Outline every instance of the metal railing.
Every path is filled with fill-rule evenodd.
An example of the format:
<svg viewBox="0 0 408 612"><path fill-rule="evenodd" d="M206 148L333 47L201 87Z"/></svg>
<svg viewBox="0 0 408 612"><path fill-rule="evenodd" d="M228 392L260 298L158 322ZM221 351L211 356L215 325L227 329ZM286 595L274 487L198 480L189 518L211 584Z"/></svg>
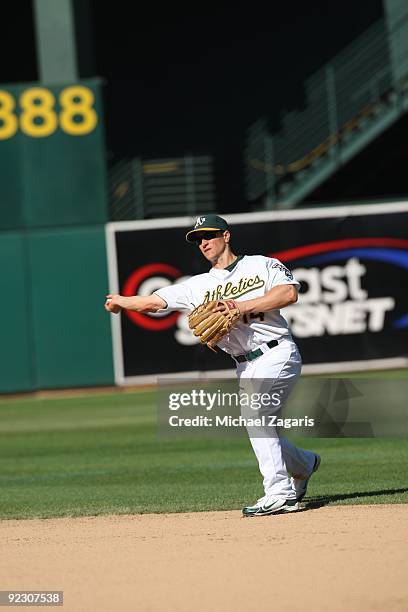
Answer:
<svg viewBox="0 0 408 612"><path fill-rule="evenodd" d="M187 155L181 158L155 159L143 160L139 158L128 160L123 160L115 164L109 172L109 195L110 219L114 221L185 215L193 216L213 211L217 208L214 187L213 162L211 157Z"/></svg>
<svg viewBox="0 0 408 612"><path fill-rule="evenodd" d="M248 131L246 157L247 196L250 201L264 197L266 208L271 208L279 197L281 186L292 180L296 174L316 163L324 156L333 154L356 128L361 128L365 122L379 113L395 85L387 25L383 19L375 23L351 44L305 82L306 103L305 109L284 114L281 119L281 129L273 135L269 130L265 119L258 120Z"/></svg>

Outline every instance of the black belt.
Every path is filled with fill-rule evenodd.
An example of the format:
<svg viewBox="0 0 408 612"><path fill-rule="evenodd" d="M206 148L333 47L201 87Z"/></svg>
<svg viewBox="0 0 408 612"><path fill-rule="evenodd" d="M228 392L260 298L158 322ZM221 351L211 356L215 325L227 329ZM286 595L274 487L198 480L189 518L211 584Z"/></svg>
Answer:
<svg viewBox="0 0 408 612"><path fill-rule="evenodd" d="M259 357L263 354L264 354L262 350L259 348L248 353L240 355L234 356L233 356L235 360L239 363L241 363L247 361L251 361ZM276 340L272 340L267 343L266 343L269 348L272 348L278 345L278 341Z"/></svg>

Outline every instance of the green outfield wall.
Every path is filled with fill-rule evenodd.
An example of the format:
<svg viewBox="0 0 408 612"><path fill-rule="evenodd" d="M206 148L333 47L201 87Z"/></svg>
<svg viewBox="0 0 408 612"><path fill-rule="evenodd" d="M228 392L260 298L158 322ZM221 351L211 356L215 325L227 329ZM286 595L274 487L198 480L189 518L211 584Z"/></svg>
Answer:
<svg viewBox="0 0 408 612"><path fill-rule="evenodd" d="M3 298L0 305L0 335L2 349L0 375L0 394L45 389L113 384L113 375L110 318L102 307L108 287L105 241L105 226L107 219L106 157L104 139L101 81L97 79L60 84L34 83L0 85L0 260Z"/></svg>
<svg viewBox="0 0 408 612"><path fill-rule="evenodd" d="M0 303L2 355L0 373L0 392L4 393L70 387L108 385L113 383L113 371L110 320L103 308L104 298L108 288L104 225L91 227L59 228L0 234L0 258L2 270L3 298Z"/></svg>
<svg viewBox="0 0 408 612"><path fill-rule="evenodd" d="M101 82L97 79L57 85L35 84L0 85L0 230L6 230L91 224L104 224L107 220L107 196Z"/></svg>
<svg viewBox="0 0 408 612"><path fill-rule="evenodd" d="M2 288L3 299L0 300L1 357L0 378L0 392L28 391L34 389L34 375L31 349L32 344L30 318L29 281L27 266L27 259L25 251L27 245L23 233L0 233L0 253Z"/></svg>

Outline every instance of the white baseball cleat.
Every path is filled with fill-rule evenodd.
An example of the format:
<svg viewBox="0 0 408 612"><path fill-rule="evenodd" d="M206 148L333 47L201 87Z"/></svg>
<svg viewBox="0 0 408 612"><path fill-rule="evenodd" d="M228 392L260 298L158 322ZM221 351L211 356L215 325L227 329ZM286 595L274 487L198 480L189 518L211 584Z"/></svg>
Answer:
<svg viewBox="0 0 408 612"><path fill-rule="evenodd" d="M261 498L252 506L248 506L243 508L242 512L244 516L261 516L281 513L292 512L299 510L299 506L296 499L287 499L286 497L270 496L265 495L265 496Z"/></svg>
<svg viewBox="0 0 408 612"><path fill-rule="evenodd" d="M317 454L315 454L315 459L314 466L310 475L306 478L295 476L292 477L292 483L293 487L296 492L296 498L297 502L302 501L306 494L309 481L311 477L319 468L321 461L321 457Z"/></svg>

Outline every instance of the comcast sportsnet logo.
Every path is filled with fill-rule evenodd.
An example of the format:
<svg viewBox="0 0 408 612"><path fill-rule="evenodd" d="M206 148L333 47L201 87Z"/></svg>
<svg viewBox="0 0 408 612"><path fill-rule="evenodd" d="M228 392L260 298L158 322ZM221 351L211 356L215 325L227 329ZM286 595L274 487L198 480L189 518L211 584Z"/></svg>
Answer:
<svg viewBox="0 0 408 612"><path fill-rule="evenodd" d="M290 263L293 275L302 285L298 303L285 309L284 314L289 323L294 334L299 338L327 335L354 334L382 331L386 325L392 329L408 328L408 313L401 312L401 306L392 295L383 295L382 291L392 293L392 283L386 282L387 290L382 287L388 276L377 277L375 268L368 276L372 262L380 263L383 270L386 263L389 278L395 273L398 268L406 273L408 269L408 240L391 238L353 238L312 244L271 254L283 262Z"/></svg>
<svg viewBox="0 0 408 612"><path fill-rule="evenodd" d="M128 296L139 295L143 296L150 295L157 290L173 283L183 275L176 267L163 263L152 263L143 266L135 270L126 281L123 288L123 295ZM133 323L142 328L151 331L162 331L171 327L176 323L180 313L176 312L167 313L158 313L146 314L125 310L126 315Z"/></svg>

